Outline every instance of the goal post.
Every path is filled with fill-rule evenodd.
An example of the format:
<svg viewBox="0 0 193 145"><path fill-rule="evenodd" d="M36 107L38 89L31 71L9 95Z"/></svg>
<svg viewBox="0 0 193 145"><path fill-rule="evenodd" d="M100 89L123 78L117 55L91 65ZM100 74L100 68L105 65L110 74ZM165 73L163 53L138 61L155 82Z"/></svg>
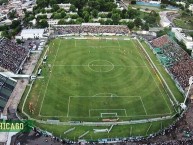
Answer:
<svg viewBox="0 0 193 145"><path fill-rule="evenodd" d="M101 118L110 117L117 117L118 116L117 113L100 113Z"/></svg>
<svg viewBox="0 0 193 145"><path fill-rule="evenodd" d="M89 109L89 117L95 117L108 118L123 117L127 117L127 113L126 109Z"/></svg>

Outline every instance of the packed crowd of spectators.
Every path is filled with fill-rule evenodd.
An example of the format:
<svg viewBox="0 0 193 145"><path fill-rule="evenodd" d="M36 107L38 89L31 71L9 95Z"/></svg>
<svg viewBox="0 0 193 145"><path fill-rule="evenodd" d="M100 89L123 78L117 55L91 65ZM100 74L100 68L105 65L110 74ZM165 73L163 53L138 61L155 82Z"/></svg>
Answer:
<svg viewBox="0 0 193 145"><path fill-rule="evenodd" d="M119 34L126 35L130 32L128 28L126 27L128 26L122 25L102 25L98 26L82 25L69 25L67 26L61 26L55 27L55 29L56 35L60 35L71 34L75 33L76 34L81 34L79 35L86 33L86 34L90 33L95 34L106 34L104 33Z"/></svg>
<svg viewBox="0 0 193 145"><path fill-rule="evenodd" d="M167 35L164 35L160 37L155 39L151 42L151 43L154 48L158 47L156 48L161 48L162 47L170 41Z"/></svg>
<svg viewBox="0 0 193 145"><path fill-rule="evenodd" d="M161 48L163 54L168 57L171 61L171 65L169 67L168 65L168 69L173 75L175 80L177 80L181 87L184 89L189 86L189 79L193 74L193 61L187 53L175 42L168 37L170 36L165 35L158 38L154 39L151 43L154 48Z"/></svg>
<svg viewBox="0 0 193 145"><path fill-rule="evenodd" d="M19 45L16 44L16 43L9 40L5 38L1 38L3 39L0 39L0 67L2 67L2 68L12 72L17 73L20 67L20 66L29 53L29 51L28 50L24 48Z"/></svg>

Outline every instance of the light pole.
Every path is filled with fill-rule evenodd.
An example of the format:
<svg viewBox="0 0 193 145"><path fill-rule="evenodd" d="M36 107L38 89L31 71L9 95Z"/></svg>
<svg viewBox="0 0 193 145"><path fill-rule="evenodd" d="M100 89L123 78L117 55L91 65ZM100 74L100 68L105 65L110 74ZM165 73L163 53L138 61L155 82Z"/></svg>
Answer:
<svg viewBox="0 0 193 145"><path fill-rule="evenodd" d="M187 92L183 103L180 103L180 105L182 109L186 109L186 107L187 107L185 103L186 103L187 97L188 99L190 88L191 90L191 86L193 83L193 77L192 75L189 79L189 87Z"/></svg>

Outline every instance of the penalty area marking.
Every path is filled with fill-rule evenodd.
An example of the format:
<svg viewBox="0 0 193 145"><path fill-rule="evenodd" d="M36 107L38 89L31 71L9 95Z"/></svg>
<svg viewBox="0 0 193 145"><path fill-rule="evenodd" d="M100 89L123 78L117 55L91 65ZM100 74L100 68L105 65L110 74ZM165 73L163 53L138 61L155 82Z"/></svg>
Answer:
<svg viewBox="0 0 193 145"><path fill-rule="evenodd" d="M68 104L67 117L69 116L69 112L70 104L70 98L69 96Z"/></svg>
<svg viewBox="0 0 193 145"><path fill-rule="evenodd" d="M140 95L140 99L142 103L142 105L147 116L147 111L145 107L142 99Z"/></svg>
<svg viewBox="0 0 193 145"><path fill-rule="evenodd" d="M105 111L103 110L110 111L108 110L112 111L111 110L114 112L106 113L104 112L99 114L115 114L116 113L116 117L127 117L128 116L127 113L126 109L93 109L89 109L89 117L93 117L91 116L91 112L95 110L98 111ZM116 110L119 111L124 111L125 116L121 116L117 113L119 112L116 112ZM102 117L100 116L95 116L98 117Z"/></svg>
<svg viewBox="0 0 193 145"><path fill-rule="evenodd" d="M70 99L71 97L74 98L82 98L80 97L84 98L88 98L92 97L99 98L106 98L104 97L108 98L112 97L119 98L139 98L140 102L141 100L141 96L118 96L112 93L100 93L93 96L70 96L69 95L68 105L67 116L65 117L69 117L70 107L70 102L71 104ZM106 111L111 110L115 110L113 111L118 110L124 111L125 116L121 116L117 115L120 117L126 117L128 116L127 113L126 109L90 109L88 110L89 112L89 118L91 115L90 111L91 112L93 110L108 110ZM96 95L101 95L99 94L110 94L107 96L98 96ZM143 107L144 111L146 112L146 108L145 110L144 105ZM148 114L146 113L146 115L143 116L145 116ZM141 104L143 105L143 103ZM117 113L116 111L115 113Z"/></svg>

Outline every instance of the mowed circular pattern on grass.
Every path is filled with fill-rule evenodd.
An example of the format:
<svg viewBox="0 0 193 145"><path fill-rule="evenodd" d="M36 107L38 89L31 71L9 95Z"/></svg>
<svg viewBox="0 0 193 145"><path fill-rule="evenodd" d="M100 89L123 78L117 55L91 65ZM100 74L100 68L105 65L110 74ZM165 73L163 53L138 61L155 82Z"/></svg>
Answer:
<svg viewBox="0 0 193 145"><path fill-rule="evenodd" d="M143 103L147 106L147 114L153 114L157 113L156 109L155 100L161 100L161 94L153 79L150 71L144 60L143 56L138 48L130 41L122 41L120 45L112 45L112 42L106 42L102 45L92 47L85 41L78 42L76 46L70 45L71 41L61 40L61 45L52 49L52 56L56 56L51 60L50 56L47 62L53 66L51 73L48 76L49 81L45 88L44 99L42 102L42 109L40 109L40 115L45 116L61 116L71 119L75 117L79 118L84 117L89 117L83 120L91 120L93 115L89 116L88 113L89 109L121 109L126 109L128 116L146 115L139 97L145 98ZM109 94L114 94L112 95L106 95L110 98L113 96L116 100L113 104L107 102L113 99L107 99L103 94L103 99L95 95L100 93ZM159 112L164 114L167 110L164 104L160 103L163 110ZM101 101L105 101L109 107L103 108ZM99 103L93 103L89 97L94 97ZM45 69L43 73L47 73ZM152 100L147 100L148 97ZM134 98L131 96L138 96ZM120 97L125 96L127 97Z"/></svg>

